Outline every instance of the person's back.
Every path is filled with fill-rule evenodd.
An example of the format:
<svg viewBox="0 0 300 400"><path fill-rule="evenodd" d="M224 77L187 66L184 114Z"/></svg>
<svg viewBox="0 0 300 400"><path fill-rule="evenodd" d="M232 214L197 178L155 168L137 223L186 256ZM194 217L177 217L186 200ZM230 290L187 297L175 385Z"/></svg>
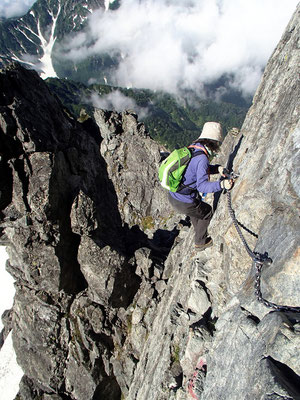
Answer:
<svg viewBox="0 0 300 400"><path fill-rule="evenodd" d="M209 164L209 156L218 150L223 138L222 126L216 122L208 122L204 124L202 132L200 136L189 148L193 152L192 157L185 171L181 186L176 192L169 192L169 200L173 207L178 211L189 216L193 225L195 232L195 247L199 250L203 250L213 244L212 239L207 236L207 228L210 222L212 215L212 210L211 206L203 201L201 194L206 193L213 193L222 190L227 185L227 189L232 188L232 182L226 181L218 181L210 182L210 174L222 173L224 168L219 165L213 165Z"/></svg>
<svg viewBox="0 0 300 400"><path fill-rule="evenodd" d="M209 178L211 174L218 173L218 170L209 164L209 155L205 146L198 142L194 142L189 148L192 152L192 157L186 169L182 182L181 189L170 195L175 199L187 203L191 203L202 193L212 193L221 190L219 182L210 182Z"/></svg>

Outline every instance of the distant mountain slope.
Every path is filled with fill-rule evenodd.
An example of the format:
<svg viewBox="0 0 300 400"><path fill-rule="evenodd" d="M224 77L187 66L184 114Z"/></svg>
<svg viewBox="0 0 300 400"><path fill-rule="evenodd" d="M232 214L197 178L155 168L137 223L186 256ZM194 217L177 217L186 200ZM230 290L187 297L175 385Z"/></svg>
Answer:
<svg viewBox="0 0 300 400"><path fill-rule="evenodd" d="M0 19L0 67L5 66L14 61L18 61L23 65L37 70L42 78L53 77L65 78L86 84L93 82L104 84L113 84L113 75L119 64L121 55L117 53L113 55L103 53L90 56L81 61L67 60L61 52L61 45L72 38L76 34L84 31L87 26L87 19L96 9L113 10L118 8L121 0L37 0L27 14L18 18ZM208 85L204 85L202 90L204 97L213 98L219 96L222 101L231 103L241 106L249 107L251 99L245 100L240 91L231 87L230 83L232 76L224 75Z"/></svg>
<svg viewBox="0 0 300 400"><path fill-rule="evenodd" d="M194 139L198 137L203 125L207 121L217 120L221 122L226 132L235 127L240 128L247 112L247 107L240 107L233 104L221 102L217 103L211 100L203 100L193 97L193 106L186 101L179 103L175 98L170 95L162 93L155 93L149 90L135 89L126 89L113 87L105 85L96 85L86 86L80 83L72 82L68 80L63 80L48 78L47 83L51 90L58 96L62 103L78 117L80 117L80 111L84 108L87 114L92 115L93 111L93 104L101 108L115 109L119 111L113 104L121 101L123 106L122 109L131 108L139 115L139 119L143 121L153 138L170 149L185 145ZM81 119L86 117L84 111L81 115Z"/></svg>
<svg viewBox="0 0 300 400"><path fill-rule="evenodd" d="M52 57L55 44L59 42L72 32L73 33L81 30L85 27L87 18L93 10L106 7L107 3L105 0L38 0L32 7L28 13L20 18L4 20L0 22L0 64L5 65L12 61L17 61L38 69L45 76L56 76L58 65L54 68L52 64Z"/></svg>

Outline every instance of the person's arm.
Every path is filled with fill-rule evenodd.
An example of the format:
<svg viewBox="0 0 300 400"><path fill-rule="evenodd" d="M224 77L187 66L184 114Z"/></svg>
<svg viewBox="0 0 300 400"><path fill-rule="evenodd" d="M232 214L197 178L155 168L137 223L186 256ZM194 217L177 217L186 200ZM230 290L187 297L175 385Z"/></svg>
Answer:
<svg viewBox="0 0 300 400"><path fill-rule="evenodd" d="M209 182L209 178L208 171L209 167L209 163L207 158L204 154L198 156L198 162L196 171L197 181L197 188L198 192L203 193L213 193L222 190L221 186L220 185L220 181Z"/></svg>

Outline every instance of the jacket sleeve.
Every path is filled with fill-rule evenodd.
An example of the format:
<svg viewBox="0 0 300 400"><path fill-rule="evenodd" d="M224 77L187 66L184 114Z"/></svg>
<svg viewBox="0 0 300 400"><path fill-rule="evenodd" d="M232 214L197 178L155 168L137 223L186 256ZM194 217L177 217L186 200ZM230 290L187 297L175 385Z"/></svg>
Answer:
<svg viewBox="0 0 300 400"><path fill-rule="evenodd" d="M198 161L196 170L197 182L197 188L198 192L203 193L212 193L217 192L221 190L220 182L218 181L210 182L209 179L208 171L209 167L209 163L207 157L203 154L198 157Z"/></svg>

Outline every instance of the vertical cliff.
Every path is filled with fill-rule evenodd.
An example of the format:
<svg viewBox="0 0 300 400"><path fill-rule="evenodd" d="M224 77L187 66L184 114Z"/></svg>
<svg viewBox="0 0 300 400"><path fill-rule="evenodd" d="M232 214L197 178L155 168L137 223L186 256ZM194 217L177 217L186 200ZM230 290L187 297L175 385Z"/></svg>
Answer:
<svg viewBox="0 0 300 400"><path fill-rule="evenodd" d="M229 216L226 197L221 195L209 232L214 240L214 246L198 255L193 252L192 233L180 232L181 239L172 250L165 265L164 276L169 278L164 298L158 307L152 330L157 334L149 338L142 355L128 398L133 399L185 399L189 379L198 365L193 393L200 400L227 399L300 399L299 382L299 313L274 311L258 301L254 292L255 272L252 262ZM273 303L300 307L299 284L300 277L299 266L300 259L299 182L300 139L299 122L299 7L267 65L263 78L239 135L226 137L219 160L224 165L230 153L229 163L240 175L232 192L232 203L237 219L256 235L245 232L245 238L250 247L261 253L267 252L273 261L271 266L263 266L261 284L263 296Z"/></svg>
<svg viewBox="0 0 300 400"><path fill-rule="evenodd" d="M16 280L16 291L11 324L18 361L25 373L21 386L20 399L55 393L63 398L90 399L102 396L119 399L121 394L113 364L113 356L117 358L131 325L132 305L137 292L142 291L146 304L155 293L155 285L158 280L162 263L176 236L176 226L171 222L172 212L166 200L166 194L158 184L156 174L160 154L158 145L150 138L143 125L138 122L135 114L127 112L120 114L98 111L96 116L99 126L90 119L81 125L70 116L34 71L29 71L16 64L0 72L1 144L1 241L8 245L9 261L6 268ZM133 350L126 353L128 360L133 356ZM147 276L147 283L141 281L144 272ZM166 229L168 222L172 229Z"/></svg>
<svg viewBox="0 0 300 400"><path fill-rule="evenodd" d="M96 400L101 399L156 400L189 399L188 382L198 366L193 392L199 399L266 399L300 399L299 384L299 313L275 311L258 302L254 289L255 270L228 213L226 196L208 200L217 206L209 231L214 240L214 246L200 253L193 250L193 233L183 216L176 215L168 205L166 194L157 181L157 170L160 159L159 147L150 137L146 129L132 112L116 113L96 109L95 119L79 124L62 106L35 72L13 65L0 72L0 173L1 195L0 199L1 241L8 243L9 261L6 268L16 278L16 293L11 318L17 360L25 372L17 399L57 399ZM226 136L218 161L231 165L240 175L232 191L232 203L237 219L256 235L244 232L250 248L262 253L268 252L273 262L262 269L261 288L264 297L277 304L300 306L299 289L299 175L300 144L298 67L299 8L271 57L240 134Z"/></svg>

